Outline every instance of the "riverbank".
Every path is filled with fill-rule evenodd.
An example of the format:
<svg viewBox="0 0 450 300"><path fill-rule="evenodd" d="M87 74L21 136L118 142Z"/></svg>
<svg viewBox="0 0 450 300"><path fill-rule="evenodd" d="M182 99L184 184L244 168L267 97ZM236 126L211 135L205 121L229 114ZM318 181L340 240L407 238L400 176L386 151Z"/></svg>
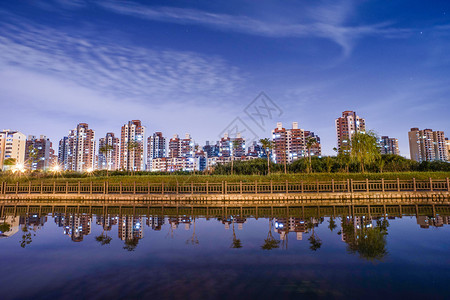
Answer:
<svg viewBox="0 0 450 300"><path fill-rule="evenodd" d="M58 174L41 177L27 175L15 176L0 176L0 182L15 183L26 183L30 182L34 183L43 182L43 184L69 182L69 183L104 182L130 184L135 183L164 183L168 184L185 183L191 182L196 183L219 183L225 181L231 183L242 182L247 183L252 182L266 182L271 181L275 183L288 181L291 182L298 182L302 181L306 182L325 181L341 181L349 179L356 180L379 180L383 179L388 180L395 180L398 178L401 180L408 180L414 178L417 180L440 179L445 179L450 176L450 172L387 172L383 173L315 173L309 174L303 173L289 174L279 173L268 175L210 175L192 174L180 175L159 175L157 174L143 175L101 176L90 176L87 174L75 176L77 174L64 175Z"/></svg>

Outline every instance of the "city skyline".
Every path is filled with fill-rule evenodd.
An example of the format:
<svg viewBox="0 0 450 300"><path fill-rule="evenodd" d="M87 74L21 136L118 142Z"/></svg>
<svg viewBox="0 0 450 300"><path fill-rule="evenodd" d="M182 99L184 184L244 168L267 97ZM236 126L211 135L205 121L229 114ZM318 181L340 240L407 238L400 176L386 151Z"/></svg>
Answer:
<svg viewBox="0 0 450 300"><path fill-rule="evenodd" d="M217 140L232 121L238 117L260 138L269 137L274 123L298 121L301 128L309 128L322 138L323 155L332 155L335 144L334 121L342 110L353 110L367 120L367 129L376 131L379 135L398 138L400 153L409 157L407 131L414 127L448 131L448 96L450 89L446 75L450 68L448 35L450 31L450 3L436 0L433 4L407 1L385 4L374 2L336 1L303 2L299 5L288 3L282 6L272 1L246 2L244 6L232 1L228 5L206 2L187 4L183 2L155 2L151 5L136 1L71 1L55 0L47 3L23 1L5 2L0 7L0 89L3 110L1 128L9 128L35 136L46 135L55 144L75 123L85 122L95 129L98 137L112 131L119 135L118 124L126 120L141 119L148 132L164 131L168 137L184 128L202 145L208 140ZM267 120L270 126L257 126L244 110L261 91L265 92L282 111L281 116Z"/></svg>

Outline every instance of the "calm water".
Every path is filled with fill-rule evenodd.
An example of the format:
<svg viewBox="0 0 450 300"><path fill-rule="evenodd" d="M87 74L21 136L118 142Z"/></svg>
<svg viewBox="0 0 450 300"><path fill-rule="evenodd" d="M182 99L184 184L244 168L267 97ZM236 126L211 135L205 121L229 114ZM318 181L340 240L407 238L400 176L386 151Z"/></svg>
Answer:
<svg viewBox="0 0 450 300"><path fill-rule="evenodd" d="M444 299L450 296L450 205L335 206L273 207L215 208L169 207L76 207L24 206L2 206L0 222L2 234L0 241L1 267L0 299L104 299L111 298L212 299L363 298L403 298Z"/></svg>

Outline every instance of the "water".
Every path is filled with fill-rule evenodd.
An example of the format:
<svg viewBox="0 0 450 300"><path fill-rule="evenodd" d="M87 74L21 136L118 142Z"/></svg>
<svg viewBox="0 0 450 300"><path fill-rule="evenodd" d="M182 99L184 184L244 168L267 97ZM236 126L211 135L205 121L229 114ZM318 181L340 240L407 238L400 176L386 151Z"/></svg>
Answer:
<svg viewBox="0 0 450 300"><path fill-rule="evenodd" d="M30 205L2 206L0 249L2 279L0 284L2 299L104 299L108 298L215 299L359 298L400 297L445 299L450 293L450 205L324 206L311 205L282 207L181 207L110 207L68 206Z"/></svg>

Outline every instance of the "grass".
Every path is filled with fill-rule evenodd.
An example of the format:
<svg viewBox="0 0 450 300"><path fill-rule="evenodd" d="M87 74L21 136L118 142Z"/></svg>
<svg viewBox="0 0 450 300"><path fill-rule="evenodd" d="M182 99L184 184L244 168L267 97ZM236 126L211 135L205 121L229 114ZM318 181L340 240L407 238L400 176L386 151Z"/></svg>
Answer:
<svg viewBox="0 0 450 300"><path fill-rule="evenodd" d="M271 180L274 182L284 182L287 180L290 182L298 182L303 181L308 182L317 181L345 180L349 179L358 180L378 180L383 178L387 180L394 180L398 178L402 180L406 180L416 178L416 180L443 179L450 177L450 172L387 172L385 173L317 173L307 174L303 173L299 174L273 174L269 176L253 175L159 175L120 176L110 176L74 178L66 178L59 176L52 178L43 178L27 177L25 174L19 177L7 176L4 175L0 177L0 182L3 181L10 183L17 182L27 182L31 181L37 183L43 181L44 183L55 182L87 182L91 181L96 182L102 182L107 180L111 183L123 182L125 184L130 184L134 182L141 183L159 183L163 182L169 184L195 182L193 183L218 182L226 181L229 182L237 182L241 181L246 182L268 182Z"/></svg>

